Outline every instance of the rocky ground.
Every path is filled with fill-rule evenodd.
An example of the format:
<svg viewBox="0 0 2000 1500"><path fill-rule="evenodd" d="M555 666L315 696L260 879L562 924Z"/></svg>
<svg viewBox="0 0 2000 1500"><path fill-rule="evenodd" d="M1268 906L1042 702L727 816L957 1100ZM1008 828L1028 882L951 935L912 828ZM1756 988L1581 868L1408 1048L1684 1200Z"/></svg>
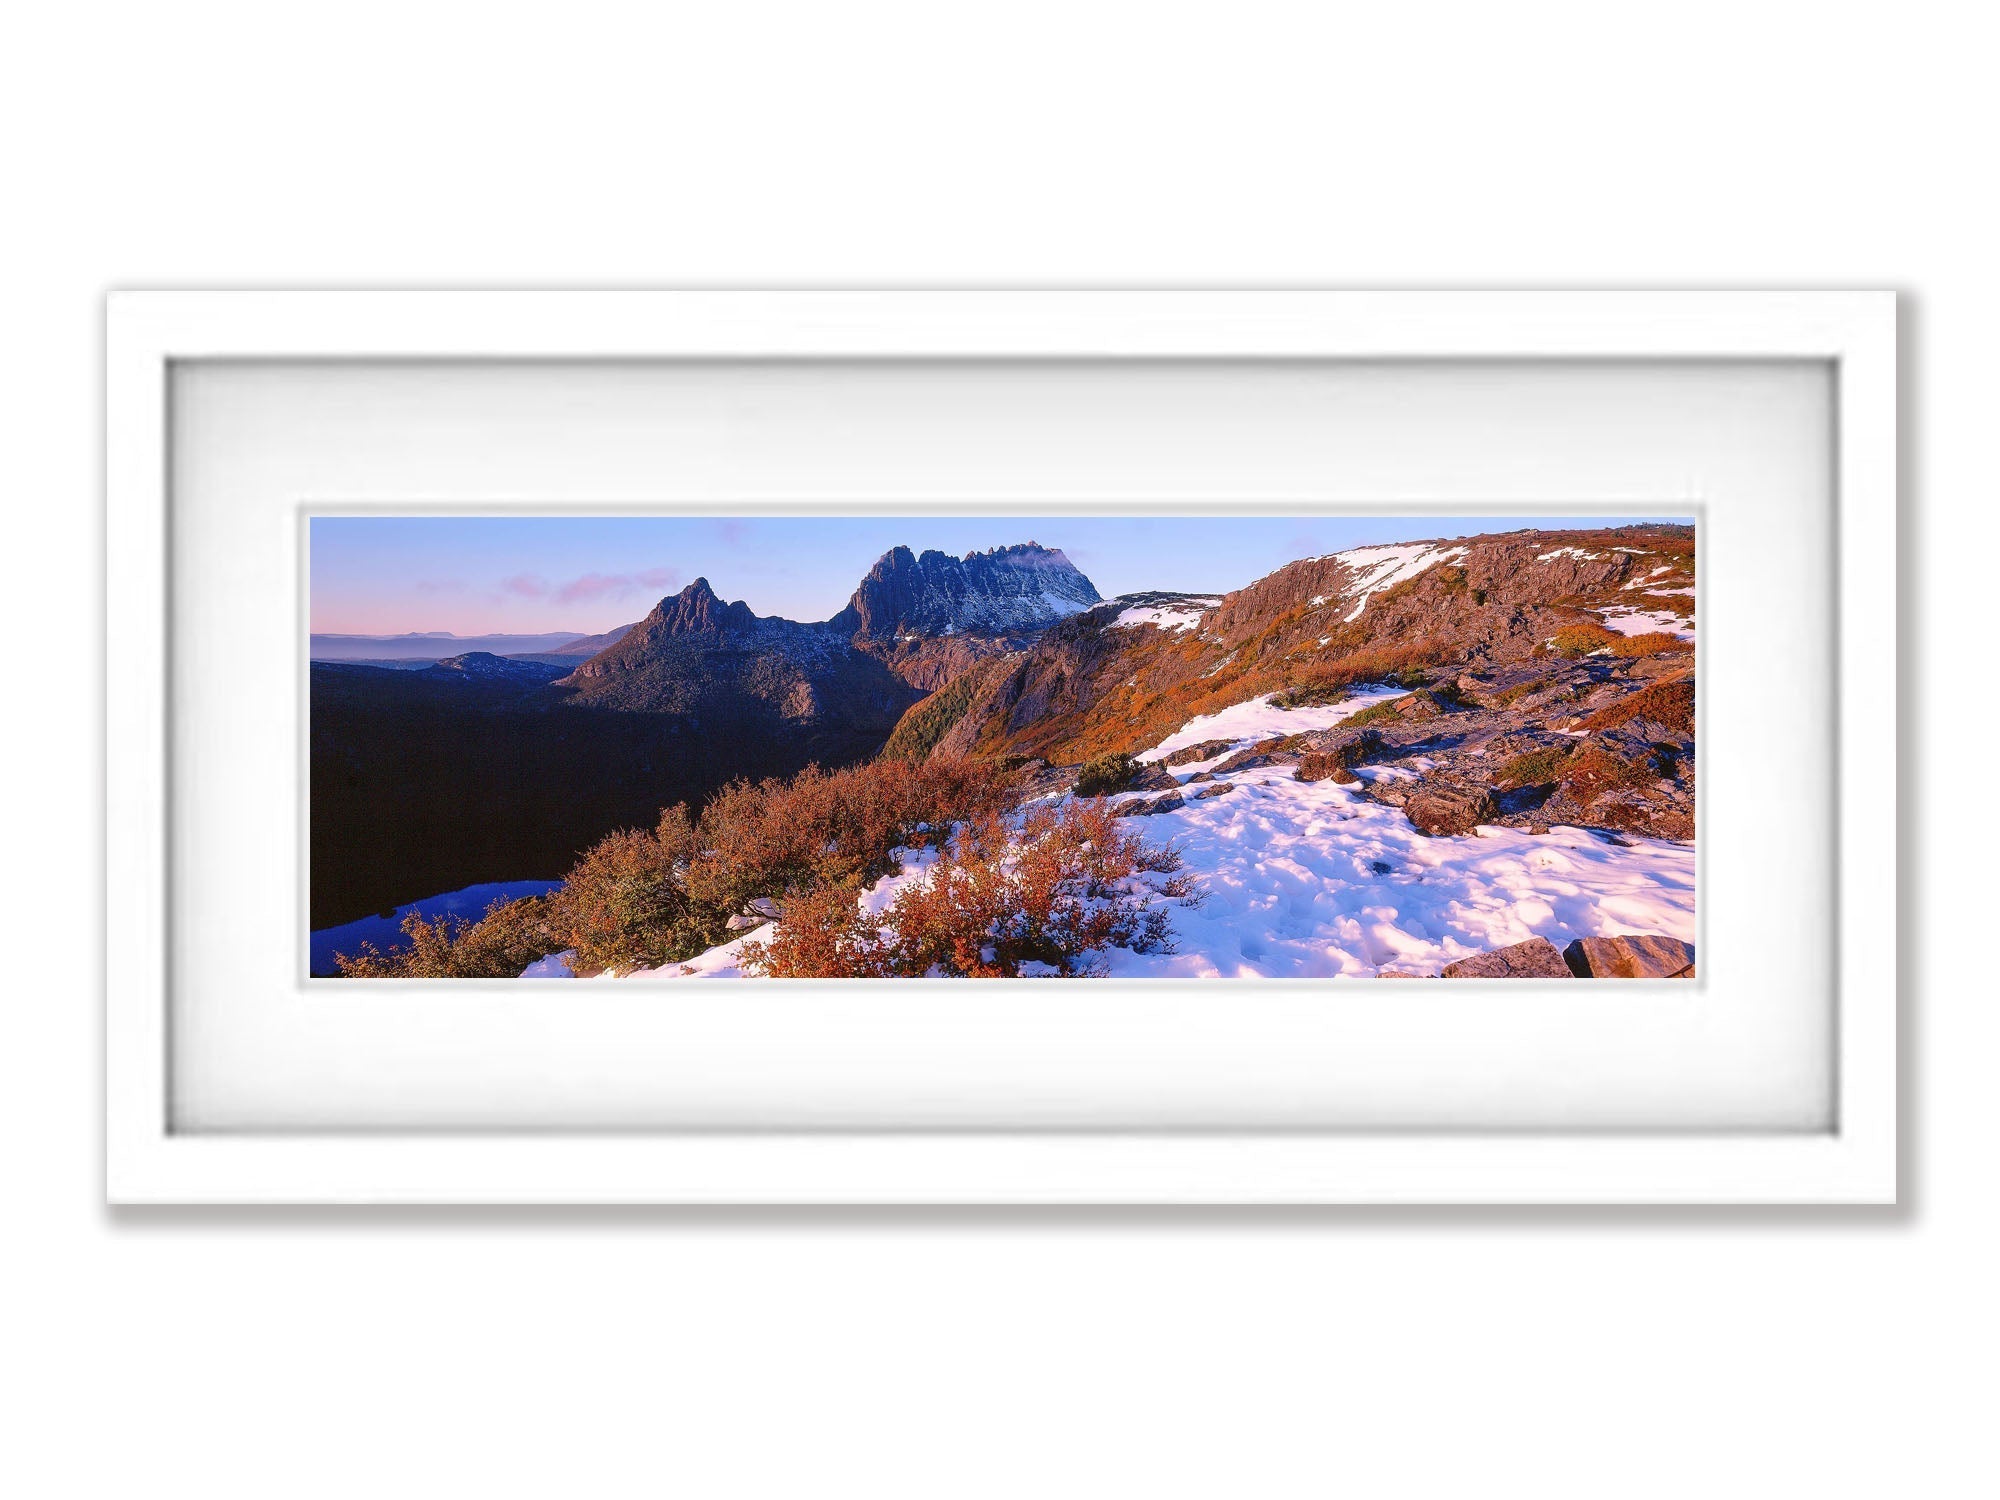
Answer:
<svg viewBox="0 0 2000 1500"><path fill-rule="evenodd" d="M1298 779L1361 783L1357 768L1365 766L1388 772L1365 779L1370 798L1402 809L1416 828L1432 837L1466 836L1482 823L1540 832L1559 824L1686 841L1694 838L1696 754L1692 657L1677 654L1627 659L1544 660L1450 675L1383 702L1335 727L1274 736L1227 754L1228 740L1187 746L1143 767L1126 791L1159 794L1125 801L1122 814L1142 817L1227 790L1232 773L1276 766L1292 766ZM1071 788L1079 767L1035 762L1028 768L1035 795ZM1218 757L1214 764L1182 779L1174 769Z"/></svg>

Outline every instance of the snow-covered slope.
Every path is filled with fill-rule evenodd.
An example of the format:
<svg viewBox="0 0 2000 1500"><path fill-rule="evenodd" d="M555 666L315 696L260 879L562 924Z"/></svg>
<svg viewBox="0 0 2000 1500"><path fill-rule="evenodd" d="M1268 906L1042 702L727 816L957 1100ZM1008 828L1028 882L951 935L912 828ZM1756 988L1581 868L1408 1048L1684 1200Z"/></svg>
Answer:
<svg viewBox="0 0 2000 1500"><path fill-rule="evenodd" d="M1359 766L1357 785L1299 781L1290 765L1251 768L1216 779L1211 771L1231 750L1171 769L1191 794L1181 807L1145 818L1147 836L1176 846L1207 894L1199 908L1174 910L1178 952L1154 955L1115 950L1106 955L1113 977L1323 978L1434 974L1455 960L1539 936L1561 947L1575 937L1653 933L1692 942L1695 938L1695 852L1692 845L1557 826L1542 834L1484 825L1471 837L1429 838L1401 810L1366 795L1376 778L1413 778L1418 772L1398 766ZM1340 704L1283 711L1262 696L1190 722L1140 757L1154 762L1185 746L1224 740L1234 749L1277 736L1328 728L1404 690L1365 688ZM771 937L776 924L767 924L680 965L628 977L742 977L741 946ZM863 907L880 914L905 885L925 879L931 855L918 853L864 894Z"/></svg>
<svg viewBox="0 0 2000 1500"><path fill-rule="evenodd" d="M1692 846L1638 838L1618 845L1587 831L1560 826L1543 835L1483 826L1476 837L1433 839L1422 835L1399 810L1368 799L1364 785L1378 776L1408 776L1396 767L1360 768L1361 786L1298 782L1288 766L1237 773L1228 792L1147 819L1148 834L1172 839L1209 894L1200 909L1174 912L1180 951L1172 955L1109 954L1113 976L1309 977L1432 974L1456 959L1541 935L1561 947L1574 937L1650 932L1694 941L1695 857Z"/></svg>

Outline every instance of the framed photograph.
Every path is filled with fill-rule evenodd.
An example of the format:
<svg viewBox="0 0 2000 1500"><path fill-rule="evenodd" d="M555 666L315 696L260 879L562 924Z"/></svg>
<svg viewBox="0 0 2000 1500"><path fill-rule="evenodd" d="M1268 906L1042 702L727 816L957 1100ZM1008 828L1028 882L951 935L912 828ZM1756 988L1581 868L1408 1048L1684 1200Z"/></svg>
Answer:
<svg viewBox="0 0 2000 1500"><path fill-rule="evenodd" d="M1893 1203L1896 1178L1895 713L1895 299L1888 293L751 292L115 293L108 304L109 764L108 1194L115 1202L1288 1204L1345 1203Z"/></svg>

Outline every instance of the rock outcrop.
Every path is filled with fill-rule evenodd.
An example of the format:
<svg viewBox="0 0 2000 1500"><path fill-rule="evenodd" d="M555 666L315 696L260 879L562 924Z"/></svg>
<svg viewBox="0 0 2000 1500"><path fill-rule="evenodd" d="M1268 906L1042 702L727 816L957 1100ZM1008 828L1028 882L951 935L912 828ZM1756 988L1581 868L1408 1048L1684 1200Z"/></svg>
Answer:
<svg viewBox="0 0 2000 1500"><path fill-rule="evenodd" d="M1695 978L1695 953L1693 945L1670 937L1641 935L1576 938L1563 951L1562 957L1570 973L1579 978Z"/></svg>
<svg viewBox="0 0 2000 1500"><path fill-rule="evenodd" d="M971 632L1002 636L1030 635L1101 602L1097 589L1060 551L1031 542L957 557L932 549L916 555L907 547L896 547L879 559L856 590L847 606L828 623L847 636L881 640Z"/></svg>
<svg viewBox="0 0 2000 1500"><path fill-rule="evenodd" d="M1574 977L1561 952L1545 938L1537 937L1458 961L1443 967L1443 978L1515 978L1566 979Z"/></svg>
<svg viewBox="0 0 2000 1500"><path fill-rule="evenodd" d="M1457 836L1473 832L1479 823L1492 821L1499 813L1498 805L1490 789L1480 785L1427 778L1413 790L1404 804L1404 811L1412 825L1429 837Z"/></svg>

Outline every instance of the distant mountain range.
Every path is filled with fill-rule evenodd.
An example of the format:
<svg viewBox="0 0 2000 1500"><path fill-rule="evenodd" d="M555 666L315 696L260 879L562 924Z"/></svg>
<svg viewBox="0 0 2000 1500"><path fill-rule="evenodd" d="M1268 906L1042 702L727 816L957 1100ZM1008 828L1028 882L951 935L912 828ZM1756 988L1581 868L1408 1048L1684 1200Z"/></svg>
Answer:
<svg viewBox="0 0 2000 1500"><path fill-rule="evenodd" d="M460 636L444 631L381 635L313 633L308 643L311 660L381 663L408 661L434 661L478 651L506 657L531 654L588 657L620 638L631 626L625 625L599 635L581 636L573 632Z"/></svg>

